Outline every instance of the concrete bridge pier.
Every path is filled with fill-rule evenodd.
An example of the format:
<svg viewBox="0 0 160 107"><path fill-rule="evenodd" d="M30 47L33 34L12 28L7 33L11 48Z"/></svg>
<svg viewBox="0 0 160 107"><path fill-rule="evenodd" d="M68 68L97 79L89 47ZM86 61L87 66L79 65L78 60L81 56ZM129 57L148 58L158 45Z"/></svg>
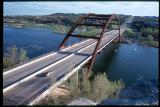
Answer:
<svg viewBox="0 0 160 107"><path fill-rule="evenodd" d="M115 43L120 43L121 41L121 36L119 36L112 42Z"/></svg>

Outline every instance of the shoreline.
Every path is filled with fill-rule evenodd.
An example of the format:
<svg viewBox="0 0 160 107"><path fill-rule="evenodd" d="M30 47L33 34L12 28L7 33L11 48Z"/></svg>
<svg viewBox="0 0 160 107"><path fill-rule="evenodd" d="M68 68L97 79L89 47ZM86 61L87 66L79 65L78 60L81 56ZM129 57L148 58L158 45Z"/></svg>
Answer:
<svg viewBox="0 0 160 107"><path fill-rule="evenodd" d="M139 40L136 40L132 38L127 38L129 37L124 36L122 39L121 43L128 43L126 44L136 43L141 46L145 46L155 48L160 48L157 46L153 46L141 43Z"/></svg>
<svg viewBox="0 0 160 107"><path fill-rule="evenodd" d="M41 27L37 27L33 26L34 27L28 26L23 27L21 26L22 27L17 26L9 25L5 23L3 26L8 27L10 27L20 29L28 29L41 30L49 30L53 33L62 34L62 35L66 35L66 33L62 33L54 30L50 28Z"/></svg>
<svg viewBox="0 0 160 107"><path fill-rule="evenodd" d="M53 33L64 35L66 35L66 33L62 33L54 30L50 28L40 27L32 27L26 26L24 27L20 26L22 27L9 25L5 23L7 25L3 25L5 26L14 28L23 29L28 29L41 30L49 30ZM128 44L132 43L136 43L140 45L141 46L146 46L150 47L159 48L158 46L154 46L146 44L141 43L139 40L136 40L132 38L126 37L128 36L123 36L122 39L121 43L130 43Z"/></svg>

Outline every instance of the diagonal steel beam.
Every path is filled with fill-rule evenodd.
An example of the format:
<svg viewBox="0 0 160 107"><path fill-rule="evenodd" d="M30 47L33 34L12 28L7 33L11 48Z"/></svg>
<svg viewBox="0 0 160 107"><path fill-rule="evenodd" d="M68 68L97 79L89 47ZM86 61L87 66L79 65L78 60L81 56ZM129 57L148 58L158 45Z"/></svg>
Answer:
<svg viewBox="0 0 160 107"><path fill-rule="evenodd" d="M107 30L108 25L109 25L113 18L116 18L118 22L119 36L120 39L120 25L119 20L117 16L113 14L114 15L111 15L107 22L106 23L106 24L102 31L100 35L100 38L99 38L96 46L94 51L92 55L92 57L88 64L89 66L88 67L88 71L86 75L85 74L86 77L84 78L88 78L89 75L88 75L91 70L96 57L97 52L102 39L104 34Z"/></svg>
<svg viewBox="0 0 160 107"><path fill-rule="evenodd" d="M114 14L109 15L101 14L95 14L91 13L84 16L81 16L75 23L69 31L63 40L58 48L59 51L60 49L60 48L64 46L64 44L69 38L70 37L75 37L86 38L95 39L97 40L97 44L96 45L93 54L92 52L92 57L88 64L89 65L88 67L88 71L86 75L85 74L85 78L88 78L88 75L91 70L92 67L95 60L98 49L102 40L104 34L107 30L107 28L114 18L116 18L116 19L118 22L119 38L120 41L120 23L118 17ZM99 37L91 37L83 35L78 35L72 34L74 30L75 30L77 26L80 26L78 25L91 26L89 25L94 26L101 26L102 28L102 30ZM86 19L91 19L102 20L106 20L105 24L104 22L99 24L92 23L90 24L86 23ZM84 19L85 23L81 23Z"/></svg>
<svg viewBox="0 0 160 107"><path fill-rule="evenodd" d="M69 37L76 28L77 27L79 23L81 23L83 19L89 17L91 15L95 15L91 13L89 14L88 14L85 16L81 16L74 24L65 37L58 48L59 51L63 46L64 48L64 44L69 38Z"/></svg>

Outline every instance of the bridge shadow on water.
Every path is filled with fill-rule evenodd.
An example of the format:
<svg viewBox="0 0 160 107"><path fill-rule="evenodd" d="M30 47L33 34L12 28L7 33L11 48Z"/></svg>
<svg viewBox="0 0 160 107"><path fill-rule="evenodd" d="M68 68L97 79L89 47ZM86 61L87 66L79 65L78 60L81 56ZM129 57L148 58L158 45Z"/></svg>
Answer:
<svg viewBox="0 0 160 107"><path fill-rule="evenodd" d="M62 54L68 54L66 55L73 54L74 53L75 55L82 56L89 56L91 54L82 53L78 52L71 52L67 51L69 52L65 51L61 51L57 53Z"/></svg>
<svg viewBox="0 0 160 107"><path fill-rule="evenodd" d="M91 54L81 53L75 53L75 55L84 56L89 56Z"/></svg>
<svg viewBox="0 0 160 107"><path fill-rule="evenodd" d="M68 55L73 53L74 52L64 51L59 51L58 54L67 54Z"/></svg>
<svg viewBox="0 0 160 107"><path fill-rule="evenodd" d="M97 54L95 62L92 69L93 74L91 78L95 78L93 77L99 73L106 73L107 76L107 74L106 70L107 72L109 68L114 59L116 58L118 51L117 51L120 45L119 43L112 43L106 47L104 48L106 49L102 50L100 54Z"/></svg>

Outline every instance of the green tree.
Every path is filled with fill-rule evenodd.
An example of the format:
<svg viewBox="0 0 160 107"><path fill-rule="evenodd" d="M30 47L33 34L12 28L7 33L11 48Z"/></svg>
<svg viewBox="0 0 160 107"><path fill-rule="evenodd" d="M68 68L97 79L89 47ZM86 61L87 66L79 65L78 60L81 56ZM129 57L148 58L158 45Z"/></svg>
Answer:
<svg viewBox="0 0 160 107"><path fill-rule="evenodd" d="M159 39L159 29L155 29L153 33L154 40Z"/></svg>
<svg viewBox="0 0 160 107"><path fill-rule="evenodd" d="M10 57L3 57L3 68L7 68L14 65L13 59L12 61Z"/></svg>
<svg viewBox="0 0 160 107"><path fill-rule="evenodd" d="M145 28L146 27L143 27L139 30L141 31L143 36L147 36L148 38L148 35L153 35L153 29L149 27Z"/></svg>
<svg viewBox="0 0 160 107"><path fill-rule="evenodd" d="M153 41L153 36L152 35L148 35L148 39L149 41Z"/></svg>
<svg viewBox="0 0 160 107"><path fill-rule="evenodd" d="M27 52L22 48L20 48L20 53L19 60L20 62L24 61L28 59L27 54Z"/></svg>
<svg viewBox="0 0 160 107"><path fill-rule="evenodd" d="M18 48L15 46L11 47L8 48L8 53L10 57L10 58L13 62L15 64L16 62L17 64L19 60L18 59L19 53L18 52Z"/></svg>
<svg viewBox="0 0 160 107"><path fill-rule="evenodd" d="M147 35L152 35L153 33L153 29L148 27L147 26L146 31Z"/></svg>
<svg viewBox="0 0 160 107"><path fill-rule="evenodd" d="M30 58L27 57L27 53L22 47L20 50L15 46L11 47L8 48L8 53L4 53L3 60L3 68L7 68L17 64Z"/></svg>

